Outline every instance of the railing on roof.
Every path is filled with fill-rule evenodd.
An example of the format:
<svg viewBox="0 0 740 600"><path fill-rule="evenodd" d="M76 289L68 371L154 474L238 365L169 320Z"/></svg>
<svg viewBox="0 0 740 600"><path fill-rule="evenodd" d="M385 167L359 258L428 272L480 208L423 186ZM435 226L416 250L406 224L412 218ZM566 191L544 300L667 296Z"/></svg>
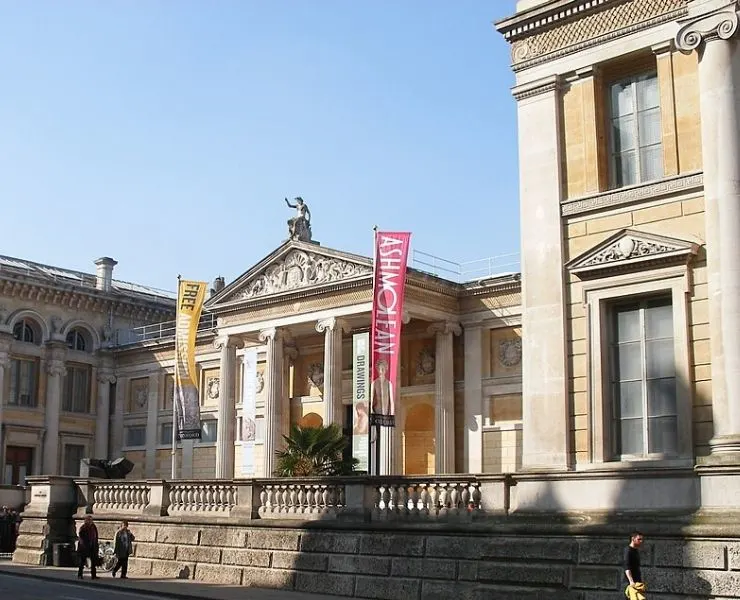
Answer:
<svg viewBox="0 0 740 600"><path fill-rule="evenodd" d="M127 330L117 330L115 340L116 346L124 346L149 341L154 341L174 337L176 329L176 320L147 325ZM198 333L210 331L216 329L217 321L215 314L211 313L204 313L201 317L197 330Z"/></svg>
<svg viewBox="0 0 740 600"><path fill-rule="evenodd" d="M460 263L441 258L431 254L413 249L411 266L420 271L458 283L462 283L520 272L520 253L512 253L471 261Z"/></svg>

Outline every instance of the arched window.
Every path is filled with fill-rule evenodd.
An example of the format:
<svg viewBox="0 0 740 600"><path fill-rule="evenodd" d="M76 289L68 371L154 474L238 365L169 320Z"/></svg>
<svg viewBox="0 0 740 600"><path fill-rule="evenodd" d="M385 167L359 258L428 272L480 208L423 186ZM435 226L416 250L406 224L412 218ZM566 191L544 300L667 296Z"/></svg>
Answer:
<svg viewBox="0 0 740 600"><path fill-rule="evenodd" d="M15 323L13 330L13 336L15 340L24 342L37 344L40 343L40 336L38 333L38 329L36 325L32 320L24 318Z"/></svg>
<svg viewBox="0 0 740 600"><path fill-rule="evenodd" d="M66 343L69 349L83 352L87 351L89 346L88 344L87 337L83 331L77 327L68 332L66 339Z"/></svg>

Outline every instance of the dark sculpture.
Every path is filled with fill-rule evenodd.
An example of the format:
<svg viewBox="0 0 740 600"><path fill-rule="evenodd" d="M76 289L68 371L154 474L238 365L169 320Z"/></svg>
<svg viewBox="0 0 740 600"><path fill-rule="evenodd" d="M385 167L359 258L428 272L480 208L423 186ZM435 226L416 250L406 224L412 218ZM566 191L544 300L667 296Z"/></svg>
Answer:
<svg viewBox="0 0 740 600"><path fill-rule="evenodd" d="M311 214L307 205L301 197L295 197L296 204L291 204L286 197L285 201L288 207L296 209L296 216L287 221L289 232L290 240L296 241L311 242L312 238L311 225Z"/></svg>

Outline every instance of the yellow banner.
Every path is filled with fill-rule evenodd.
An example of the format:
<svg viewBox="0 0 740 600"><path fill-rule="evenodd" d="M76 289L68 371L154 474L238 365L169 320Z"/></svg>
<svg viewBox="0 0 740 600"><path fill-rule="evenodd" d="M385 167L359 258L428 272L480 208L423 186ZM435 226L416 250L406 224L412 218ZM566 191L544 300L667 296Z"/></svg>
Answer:
<svg viewBox="0 0 740 600"><path fill-rule="evenodd" d="M200 439L201 435L199 389L195 364L195 349L196 337L206 293L207 283L181 280L179 284L176 319L175 352L175 393L174 404L178 439Z"/></svg>

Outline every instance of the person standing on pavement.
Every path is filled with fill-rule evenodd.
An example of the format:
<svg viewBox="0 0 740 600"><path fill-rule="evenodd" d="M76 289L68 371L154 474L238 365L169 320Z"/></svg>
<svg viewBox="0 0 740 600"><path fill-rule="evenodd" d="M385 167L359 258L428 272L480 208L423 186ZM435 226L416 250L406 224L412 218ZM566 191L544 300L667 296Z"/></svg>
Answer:
<svg viewBox="0 0 740 600"><path fill-rule="evenodd" d="M121 579L127 579L128 560L133 550L132 544L135 539L134 535L128 528L128 522L124 520L121 524L121 528L117 532L115 536L114 549L114 553L118 561L112 571L112 576L115 577L119 568L121 572Z"/></svg>
<svg viewBox="0 0 740 600"><path fill-rule="evenodd" d="M630 537L630 543L625 550L624 555L624 563L625 577L628 584L625 590L625 596L630 600L646 600L646 587L641 574L640 548L644 540L643 534L638 531L634 531Z"/></svg>
<svg viewBox="0 0 740 600"><path fill-rule="evenodd" d="M78 579L82 579L85 562L89 557L90 561L91 579L97 579L96 569L97 565L99 551L98 532L91 515L86 515L83 524L80 528L78 535L78 546L77 551L79 560Z"/></svg>

